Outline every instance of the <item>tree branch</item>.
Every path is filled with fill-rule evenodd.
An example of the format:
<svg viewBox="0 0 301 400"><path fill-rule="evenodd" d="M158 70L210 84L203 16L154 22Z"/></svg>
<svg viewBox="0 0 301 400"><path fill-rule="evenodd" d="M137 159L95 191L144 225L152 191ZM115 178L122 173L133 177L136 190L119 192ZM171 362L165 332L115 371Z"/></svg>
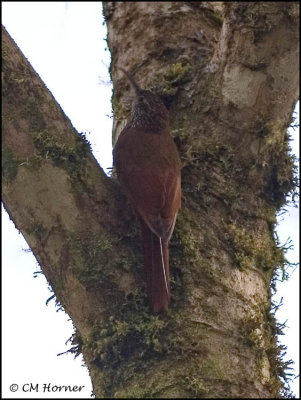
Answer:
<svg viewBox="0 0 301 400"><path fill-rule="evenodd" d="M3 94L2 98L3 126L3 146L2 150L3 168L3 186L2 199L6 209L17 228L21 231L41 266L58 299L70 316L82 335L87 335L95 321L103 311L101 304L103 300L95 288L87 292L87 283L80 276L85 267L86 248L91 240L100 240L107 235L107 227L111 225L112 233L118 224L117 218L118 214L114 201L116 190L115 186L98 165L83 134L77 133L51 94L19 50L4 28L2 28L3 74Z"/></svg>

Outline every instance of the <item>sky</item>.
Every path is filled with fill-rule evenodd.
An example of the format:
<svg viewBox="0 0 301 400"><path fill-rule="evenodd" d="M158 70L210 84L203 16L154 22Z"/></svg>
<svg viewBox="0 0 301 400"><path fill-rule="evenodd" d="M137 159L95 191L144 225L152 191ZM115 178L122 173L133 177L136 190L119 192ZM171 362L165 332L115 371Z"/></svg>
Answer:
<svg viewBox="0 0 301 400"><path fill-rule="evenodd" d="M87 137L92 146L94 156L105 171L112 166L112 137L111 100L112 88L108 71L110 55L105 43L106 33L100 2L40 2L2 2L2 23L63 109L78 132L87 132ZM7 398L90 398L92 389L88 371L82 362L81 356L74 360L72 354L56 355L68 350L71 345L64 345L73 332L73 327L68 315L56 309L54 301L46 302L51 295L46 280L41 273L34 279L34 272L41 270L23 237L17 230L2 206L2 397ZM288 321L284 336L280 337L282 343L288 346L286 359L294 359L295 369L299 370L299 271L297 267L289 281L278 284L275 300L279 301L283 296L283 306L276 312L279 322ZM292 263L299 260L299 212L297 208L290 207L287 213L278 218L278 233L281 243L285 243L290 237L293 241L294 248L288 252L287 257ZM298 130L291 132L294 139L293 152L299 157ZM298 383L296 379L290 386L299 397ZM73 391L59 392L59 386L72 386Z"/></svg>

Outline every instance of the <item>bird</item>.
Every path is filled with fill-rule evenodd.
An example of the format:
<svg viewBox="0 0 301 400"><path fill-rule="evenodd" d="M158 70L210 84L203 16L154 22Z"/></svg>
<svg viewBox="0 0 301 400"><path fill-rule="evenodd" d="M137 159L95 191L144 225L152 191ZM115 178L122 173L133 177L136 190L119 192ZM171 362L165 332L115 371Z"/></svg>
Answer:
<svg viewBox="0 0 301 400"><path fill-rule="evenodd" d="M168 309L170 300L169 244L181 204L181 169L179 153L170 132L169 112L158 94L152 91L140 88L128 71L122 67L118 66L129 82L134 95L130 119L120 134L113 149L113 164L116 170L117 177L127 197L134 207L140 219L146 287L149 304L153 312L157 312Z"/></svg>

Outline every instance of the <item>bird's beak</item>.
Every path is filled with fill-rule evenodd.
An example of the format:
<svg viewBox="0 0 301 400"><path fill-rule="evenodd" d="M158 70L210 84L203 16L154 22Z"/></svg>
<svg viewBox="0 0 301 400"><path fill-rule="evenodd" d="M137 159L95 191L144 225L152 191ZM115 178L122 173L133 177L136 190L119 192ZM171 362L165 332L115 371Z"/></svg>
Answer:
<svg viewBox="0 0 301 400"><path fill-rule="evenodd" d="M140 91L142 90L140 88L134 80L124 68L120 66L116 65L116 68L120 69L125 75L130 83L130 84L134 91L136 96L138 96Z"/></svg>

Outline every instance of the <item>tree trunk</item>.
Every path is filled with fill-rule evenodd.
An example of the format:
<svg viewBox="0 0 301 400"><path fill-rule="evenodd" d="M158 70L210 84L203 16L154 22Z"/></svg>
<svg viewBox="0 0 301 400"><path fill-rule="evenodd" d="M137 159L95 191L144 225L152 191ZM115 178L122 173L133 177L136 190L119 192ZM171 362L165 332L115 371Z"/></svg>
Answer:
<svg viewBox="0 0 301 400"><path fill-rule="evenodd" d="M138 221L115 180L107 177L98 165L84 136L76 132L67 118L7 33L3 30L3 201L6 209L30 246L60 303L73 320L76 330L74 351L81 351L90 372L96 397L123 397L272 398L284 391L286 363L282 362L276 336L280 332L271 309L271 287L285 263L284 250L279 247L274 233L276 212L285 204L287 195L294 190L293 161L289 154L287 129L298 94L298 3L142 2L104 2L104 13L108 27L108 42L112 57L111 69L114 86L114 139L118 136L129 113L129 86L123 75L115 68L116 64L127 68L139 84L162 95L169 106L172 132L181 155L182 165L182 206L170 246L171 284L171 307L167 313L152 314L148 308L143 280L142 254Z"/></svg>

